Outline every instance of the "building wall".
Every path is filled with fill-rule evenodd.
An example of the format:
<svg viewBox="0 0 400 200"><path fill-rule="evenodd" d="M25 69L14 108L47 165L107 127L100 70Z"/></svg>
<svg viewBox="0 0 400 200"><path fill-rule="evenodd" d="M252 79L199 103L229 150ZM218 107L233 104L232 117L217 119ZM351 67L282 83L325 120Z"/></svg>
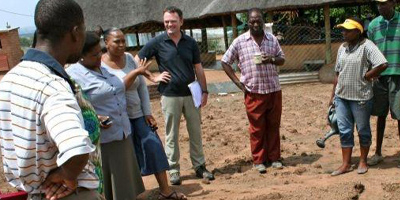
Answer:
<svg viewBox="0 0 400 200"><path fill-rule="evenodd" d="M7 55L8 61L8 67L2 66L0 66L0 70L2 71L11 69L13 67L18 64L20 60L23 55L23 51L21 49L18 32L18 29L14 29L7 32L0 32L0 38L2 47L0 51L0 54Z"/></svg>
<svg viewBox="0 0 400 200"><path fill-rule="evenodd" d="M295 70L295 71L304 69L304 62L308 60L325 60L325 43L322 43L318 44L310 44L288 45L282 45L281 47L285 55L285 64L279 69L284 70ZM331 47L332 51L332 61L335 62L337 54L338 49L342 43L340 42L334 42L336 43L332 43Z"/></svg>

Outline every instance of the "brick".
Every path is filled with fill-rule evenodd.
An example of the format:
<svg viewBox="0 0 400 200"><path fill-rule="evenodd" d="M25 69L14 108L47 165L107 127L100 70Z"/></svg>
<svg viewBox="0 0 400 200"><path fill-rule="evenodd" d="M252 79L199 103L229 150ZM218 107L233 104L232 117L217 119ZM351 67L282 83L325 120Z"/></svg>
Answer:
<svg viewBox="0 0 400 200"><path fill-rule="evenodd" d="M0 53L3 54L7 55L8 60L8 69L12 69L11 68L18 64L20 60L23 55L23 52L20 45L19 37L18 33L18 29L13 29L6 32L4 32L0 33L0 38L2 46ZM6 68L7 70L7 67L3 66L0 66L0 68Z"/></svg>

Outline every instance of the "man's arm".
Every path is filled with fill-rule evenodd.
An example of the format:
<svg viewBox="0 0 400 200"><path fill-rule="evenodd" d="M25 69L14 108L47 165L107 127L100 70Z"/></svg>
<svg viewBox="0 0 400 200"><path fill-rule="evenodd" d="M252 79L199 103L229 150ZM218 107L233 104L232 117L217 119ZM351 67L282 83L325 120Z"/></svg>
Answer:
<svg viewBox="0 0 400 200"><path fill-rule="evenodd" d="M274 47L275 54L273 55L262 55L262 59L263 63L269 63L273 64L277 66L282 66L285 62L284 54L282 49L279 43L279 42L275 36L272 36L274 40Z"/></svg>
<svg viewBox="0 0 400 200"><path fill-rule="evenodd" d="M54 169L46 178L42 186L46 192L47 198L52 197L56 199L71 193L77 188L77 178L82 172L84 168L88 163L89 153L93 152L95 148L90 139L87 132L83 127L83 123L81 120L81 111L77 102L72 92L65 89L70 86L65 83L56 81L58 82L51 84L52 87L47 87L45 93L52 94L44 101L41 119L46 128L49 139L54 143L58 150L57 161L58 168Z"/></svg>
<svg viewBox="0 0 400 200"><path fill-rule="evenodd" d="M206 79L205 75L204 70L201 63L199 63L194 65L195 69L195 73L198 81L200 84L202 91L203 91L202 96L202 101L201 106L204 107L207 103L208 97L208 93Z"/></svg>
<svg viewBox="0 0 400 200"><path fill-rule="evenodd" d="M285 62L285 58L281 57L276 57L272 56L262 55L262 62L265 63L270 63L278 66L282 66Z"/></svg>
<svg viewBox="0 0 400 200"><path fill-rule="evenodd" d="M282 66L285 62L285 58L279 57L275 57L275 62L272 63L278 66Z"/></svg>
<svg viewBox="0 0 400 200"><path fill-rule="evenodd" d="M244 86L240 81L238 77L236 75L231 65L228 64L222 61L221 60L221 64L224 70L228 76L235 84L238 88L244 92L246 91Z"/></svg>
<svg viewBox="0 0 400 200"><path fill-rule="evenodd" d="M71 158L65 163L61 166L50 172L42 186L45 191L46 197L47 199L56 200L64 197L69 195L74 192L77 187L77 178L87 164L89 158L89 154L84 154L82 155L78 155Z"/></svg>

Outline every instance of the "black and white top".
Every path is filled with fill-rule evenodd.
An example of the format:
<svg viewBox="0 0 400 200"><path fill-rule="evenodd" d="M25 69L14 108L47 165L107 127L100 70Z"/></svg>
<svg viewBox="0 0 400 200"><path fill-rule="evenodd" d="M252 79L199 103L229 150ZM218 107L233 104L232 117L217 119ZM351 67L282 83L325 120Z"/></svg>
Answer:
<svg viewBox="0 0 400 200"><path fill-rule="evenodd" d="M372 82L367 81L365 78L365 74L372 69L381 65L387 62L386 58L372 41L365 39L358 44L352 49L350 49L348 43L343 43L338 50L337 59L335 67L335 71L339 73L338 77L338 81L335 92L335 95L346 100L363 101L369 100L373 97Z"/></svg>

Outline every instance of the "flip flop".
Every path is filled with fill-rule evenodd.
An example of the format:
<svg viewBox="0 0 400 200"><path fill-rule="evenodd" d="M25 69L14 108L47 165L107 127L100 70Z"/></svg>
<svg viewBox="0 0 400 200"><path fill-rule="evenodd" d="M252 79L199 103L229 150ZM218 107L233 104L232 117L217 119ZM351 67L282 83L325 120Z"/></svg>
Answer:
<svg viewBox="0 0 400 200"><path fill-rule="evenodd" d="M171 194L167 195L165 195L160 192L159 195L158 200L166 200L170 199L175 200L187 200L187 197L182 193L178 193L175 191L174 190Z"/></svg>
<svg viewBox="0 0 400 200"><path fill-rule="evenodd" d="M358 174L364 174L368 172L368 167L364 167L366 168L358 168L357 171Z"/></svg>
<svg viewBox="0 0 400 200"><path fill-rule="evenodd" d="M343 171L337 170L333 171L331 174L331 176L336 176L346 173L350 172L354 170L353 167L351 167L348 169Z"/></svg>

